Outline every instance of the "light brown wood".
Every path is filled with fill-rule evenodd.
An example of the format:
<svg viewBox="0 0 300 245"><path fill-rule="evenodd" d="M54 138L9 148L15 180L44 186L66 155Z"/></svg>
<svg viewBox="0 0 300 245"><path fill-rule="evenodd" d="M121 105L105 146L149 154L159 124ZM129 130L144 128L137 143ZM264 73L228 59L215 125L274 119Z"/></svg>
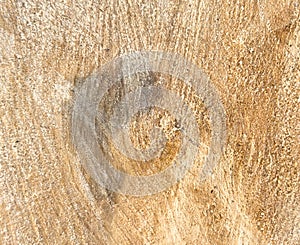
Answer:
<svg viewBox="0 0 300 245"><path fill-rule="evenodd" d="M299 155L299 108L300 50L299 1L252 0L218 1L134 1L128 0L106 1L0 1L0 240L0 244L300 244L300 178ZM178 54L195 64L205 72L218 92L226 113L227 139L225 152L211 175L203 181L199 180L198 173L208 149L201 148L193 167L183 179L165 191L144 197L118 194L102 188L82 166L79 155L72 142L72 114L76 91L86 78L119 55L141 50L170 52ZM162 111L156 110L136 115L131 129L132 141L139 148L148 146L145 122L149 121L162 127L173 141L167 145L167 153L154 161L151 166L138 167L115 151L116 167L132 174L149 175L166 168L166 159L171 159L180 146L180 140L168 130L175 126L172 116ZM209 141L210 128L204 104L197 100L192 110L198 110L202 123L199 128L205 144ZM173 87L184 99L193 101L193 94L170 78L165 86ZM114 101L116 96L112 90L108 102ZM150 74L154 80L158 80L157 74Z"/></svg>

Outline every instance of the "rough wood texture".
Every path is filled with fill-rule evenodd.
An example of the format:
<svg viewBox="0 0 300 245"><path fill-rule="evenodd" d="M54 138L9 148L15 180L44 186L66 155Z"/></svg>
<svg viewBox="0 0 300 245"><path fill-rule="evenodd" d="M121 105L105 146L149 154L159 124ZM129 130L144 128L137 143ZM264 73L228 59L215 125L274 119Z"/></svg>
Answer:
<svg viewBox="0 0 300 245"><path fill-rule="evenodd" d="M0 244L300 244L300 195L299 128L300 35L299 1L252 0L218 1L133 1L129 0L105 1L21 1L0 1L0 195ZM196 161L195 166L185 178L166 191L142 198L112 193L98 186L82 168L78 155L72 144L70 133L74 91L87 76L118 55L136 50L158 50L179 54L203 69L219 92L227 115L227 139L226 150L212 176L201 182L195 172L203 161ZM146 141L143 131L143 121L155 119L161 112L156 111L155 115L137 115L133 140L142 147ZM150 174L161 169L159 163L152 169L137 169L128 163L118 166L132 173ZM202 131L204 135L209 133L209 126L204 119ZM174 155L179 143L175 141L169 147ZM190 96L178 85L177 89L185 99ZM145 139L139 144L138 138ZM167 115L167 120L171 120L171 115Z"/></svg>

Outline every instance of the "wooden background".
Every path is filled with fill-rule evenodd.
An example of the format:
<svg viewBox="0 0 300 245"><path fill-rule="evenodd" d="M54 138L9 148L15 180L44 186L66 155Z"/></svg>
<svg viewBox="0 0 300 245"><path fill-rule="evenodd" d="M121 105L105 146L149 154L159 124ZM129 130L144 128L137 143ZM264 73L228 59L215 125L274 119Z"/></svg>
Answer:
<svg viewBox="0 0 300 245"><path fill-rule="evenodd" d="M1 0L0 5L0 207L0 244L300 244L300 182L299 149L299 110L300 52L299 1L251 0L210 0L134 1L130 0L94 1L63 1ZM70 134L70 123L75 88L87 76L118 55L135 50L157 50L180 54L203 69L219 92L227 115L227 145L226 150L214 174L201 183L191 171L182 181L164 192L143 198L111 193L98 186L81 167L79 158L72 144Z"/></svg>

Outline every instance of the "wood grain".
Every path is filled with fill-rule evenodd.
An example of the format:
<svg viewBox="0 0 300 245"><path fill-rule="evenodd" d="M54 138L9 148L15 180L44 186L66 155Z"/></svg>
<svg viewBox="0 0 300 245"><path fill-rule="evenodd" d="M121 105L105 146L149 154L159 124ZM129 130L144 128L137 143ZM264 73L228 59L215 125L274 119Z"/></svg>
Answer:
<svg viewBox="0 0 300 245"><path fill-rule="evenodd" d="M0 244L300 244L299 104L300 56L299 1L252 0L214 1L205 0L139 1L126 0L102 1L20 1L0 1L0 192ZM81 166L79 157L72 143L70 129L75 90L93 72L119 55L140 50L171 52L179 54L198 66L207 74L219 93L227 115L227 146L222 158L212 176L201 182L196 174L202 163L201 155L184 179L166 191L141 198L113 193L99 186ZM190 97L182 87L175 87L185 99ZM201 129L204 135L209 132L207 120ZM125 170L138 172L125 165Z"/></svg>

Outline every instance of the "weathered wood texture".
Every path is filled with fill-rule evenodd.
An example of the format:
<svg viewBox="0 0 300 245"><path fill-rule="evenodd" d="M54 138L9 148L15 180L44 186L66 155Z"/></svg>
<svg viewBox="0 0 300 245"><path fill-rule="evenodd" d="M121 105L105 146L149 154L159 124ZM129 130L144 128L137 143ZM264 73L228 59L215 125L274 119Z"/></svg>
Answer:
<svg viewBox="0 0 300 245"><path fill-rule="evenodd" d="M205 0L197 1L133 1L129 0L97 1L20 1L0 1L0 192L0 244L300 244L300 183L299 150L299 99L300 63L299 1L252 0L218 1ZM111 193L98 186L81 167L78 155L71 142L70 126L75 87L89 74L120 54L136 50L158 50L180 54L203 69L219 92L227 115L227 141L226 150L212 176L201 182L192 170L182 181L164 192L142 198ZM194 170L202 164L200 160L195 163ZM124 170L134 171L125 164Z"/></svg>

